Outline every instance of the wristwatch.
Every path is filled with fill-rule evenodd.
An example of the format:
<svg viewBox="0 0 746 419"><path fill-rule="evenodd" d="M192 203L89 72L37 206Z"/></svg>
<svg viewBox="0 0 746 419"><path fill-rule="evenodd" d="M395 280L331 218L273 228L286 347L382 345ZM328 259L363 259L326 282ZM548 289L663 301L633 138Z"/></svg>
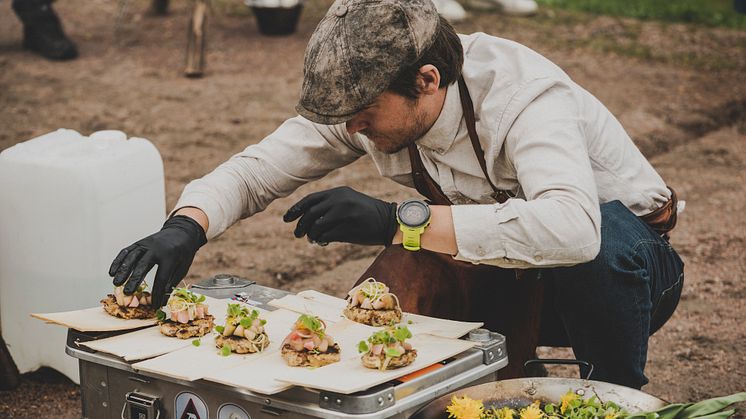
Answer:
<svg viewBox="0 0 746 419"><path fill-rule="evenodd" d="M400 225L400 229L403 233L403 238L402 243L404 248L411 251L416 251L420 249L420 237L430 222L431 214L429 206L426 202L416 199L410 199L402 202L397 209L397 220Z"/></svg>

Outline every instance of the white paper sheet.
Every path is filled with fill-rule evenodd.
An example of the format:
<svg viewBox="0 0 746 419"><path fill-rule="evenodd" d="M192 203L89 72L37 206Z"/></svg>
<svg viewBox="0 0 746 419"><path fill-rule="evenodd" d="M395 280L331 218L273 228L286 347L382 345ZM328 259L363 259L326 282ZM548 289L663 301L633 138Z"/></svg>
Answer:
<svg viewBox="0 0 746 419"><path fill-rule="evenodd" d="M280 343L289 332L293 323L298 317L297 313L281 310L269 312L258 309L267 321L265 329L270 339L270 346L262 353L241 355L233 353L228 356L222 356L215 344L216 333L201 338L201 345L197 347L190 345L184 348L141 362L131 365L137 370L155 373L175 378L191 381L204 378L219 371L230 370L251 359L259 357L271 352L278 352ZM224 324L224 314L220 321L216 320L216 324ZM228 300L221 300L226 302L226 308Z"/></svg>
<svg viewBox="0 0 746 419"><path fill-rule="evenodd" d="M194 339L181 339L166 336L160 333L159 327L153 327L104 339L86 342L81 344L92 349L118 356L127 361L134 361L147 359L171 352L190 346ZM226 314L227 306L231 301L206 297L205 301L209 308L209 313L215 317L214 324L223 324Z"/></svg>
<svg viewBox="0 0 746 419"><path fill-rule="evenodd" d="M157 319L124 319L112 316L103 310L103 306L86 309L52 313L31 313L32 317L42 320L48 323L55 324L85 332L102 331L114 331L135 329L152 325L156 323Z"/></svg>
<svg viewBox="0 0 746 419"><path fill-rule="evenodd" d="M255 392L265 394L274 394L292 387L290 383L276 380L275 378L284 374L291 374L293 370L306 368L289 366L283 358L278 350L264 353L261 357L254 358L231 369L216 371L206 375L204 379L249 390ZM358 342L365 339L377 329L368 326L355 323L346 319L328 326L327 333L333 336L342 349L341 354L341 359L351 358L358 359L357 346ZM279 309L285 313L290 313L287 317L292 319L290 325L297 319L298 313ZM289 330L281 338L280 342L288 334Z"/></svg>
<svg viewBox="0 0 746 419"><path fill-rule="evenodd" d="M367 368L363 366L359 355L350 356L351 350L337 363L314 369L302 368L278 370L278 380L297 385L346 394L364 390L430 366L471 348L476 343L457 339L450 339L429 335L417 335L408 340L418 352L416 360L409 366L397 369L382 371Z"/></svg>
<svg viewBox="0 0 746 419"><path fill-rule="evenodd" d="M269 301L270 305L302 313L310 313L316 315L329 322L338 322L346 318L341 314L346 305L346 300L312 290L300 291L297 295L288 295L282 298ZM448 338L458 338L465 335L469 332L482 326L483 322L467 322L448 320L408 313L404 313L401 324L407 326L414 336L425 333Z"/></svg>

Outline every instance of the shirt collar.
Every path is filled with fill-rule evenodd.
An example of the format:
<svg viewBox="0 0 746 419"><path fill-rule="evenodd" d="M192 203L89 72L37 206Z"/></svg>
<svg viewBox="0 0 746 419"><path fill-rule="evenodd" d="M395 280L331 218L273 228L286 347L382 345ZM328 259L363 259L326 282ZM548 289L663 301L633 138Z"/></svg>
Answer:
<svg viewBox="0 0 746 419"><path fill-rule="evenodd" d="M450 149L458 134L462 119L463 113L461 106L459 92L457 83L452 83L447 89L443 106L439 115L435 123L417 142L419 146L442 153Z"/></svg>

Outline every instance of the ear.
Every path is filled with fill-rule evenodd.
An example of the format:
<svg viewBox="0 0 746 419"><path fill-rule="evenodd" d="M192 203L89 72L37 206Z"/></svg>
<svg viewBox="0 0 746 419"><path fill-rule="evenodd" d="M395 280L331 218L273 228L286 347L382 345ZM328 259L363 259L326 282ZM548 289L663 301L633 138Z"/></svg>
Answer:
<svg viewBox="0 0 746 419"><path fill-rule="evenodd" d="M433 64L426 64L419 68L417 79L417 86L420 94L427 94L431 95L436 93L438 90L440 82L440 77L439 70Z"/></svg>

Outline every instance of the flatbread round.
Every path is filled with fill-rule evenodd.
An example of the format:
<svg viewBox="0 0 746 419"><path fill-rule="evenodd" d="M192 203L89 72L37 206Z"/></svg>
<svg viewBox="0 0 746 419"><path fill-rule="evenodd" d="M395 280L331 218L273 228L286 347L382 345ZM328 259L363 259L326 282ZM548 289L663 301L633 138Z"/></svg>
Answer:
<svg viewBox="0 0 746 419"><path fill-rule="evenodd" d="M159 322L161 333L167 336L174 337L181 339L186 339L194 337L200 337L209 333L213 328L214 317L211 315L207 315L202 319L195 319L185 324L183 323L166 320Z"/></svg>
<svg viewBox="0 0 746 419"><path fill-rule="evenodd" d="M115 296L112 294L108 294L107 297L100 301L103 305L104 310L109 314L113 316L125 319L148 319L155 318L157 310L149 305L144 305L142 304L136 307L124 307L117 304Z"/></svg>
<svg viewBox="0 0 746 419"><path fill-rule="evenodd" d="M398 357L391 357L385 369L394 369L404 367L410 365L416 359L417 355L416 349L408 350L402 355ZM365 367L373 369L381 369L385 362L386 356L384 353L377 355L368 352L361 357L362 362Z"/></svg>
<svg viewBox="0 0 746 419"><path fill-rule="evenodd" d="M373 326L386 326L400 323L402 318L402 313L399 308L393 309L366 309L359 307L351 307L349 306L344 309L343 314L349 319L356 322Z"/></svg>
<svg viewBox="0 0 746 419"><path fill-rule="evenodd" d="M269 345L269 340L267 336L266 342L261 348L247 338L233 335L227 336L220 335L215 338L216 347L221 348L226 345L230 347L233 353L242 354L261 352Z"/></svg>
<svg viewBox="0 0 746 419"><path fill-rule="evenodd" d="M303 351L297 351L287 344L281 348L281 354L282 356L290 366L302 366L319 367L340 361L340 346L336 343L324 353L312 353L304 349Z"/></svg>

